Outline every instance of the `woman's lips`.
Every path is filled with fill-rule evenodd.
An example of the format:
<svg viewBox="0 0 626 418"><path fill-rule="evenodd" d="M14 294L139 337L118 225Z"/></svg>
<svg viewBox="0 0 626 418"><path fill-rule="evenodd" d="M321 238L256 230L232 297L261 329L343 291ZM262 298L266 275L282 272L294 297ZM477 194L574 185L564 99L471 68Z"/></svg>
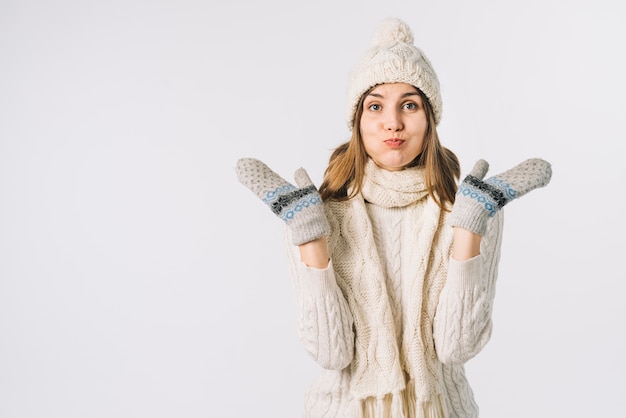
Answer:
<svg viewBox="0 0 626 418"><path fill-rule="evenodd" d="M405 141L401 139L395 138L391 138L384 141L387 145L389 147L393 148L397 148L401 146Z"/></svg>

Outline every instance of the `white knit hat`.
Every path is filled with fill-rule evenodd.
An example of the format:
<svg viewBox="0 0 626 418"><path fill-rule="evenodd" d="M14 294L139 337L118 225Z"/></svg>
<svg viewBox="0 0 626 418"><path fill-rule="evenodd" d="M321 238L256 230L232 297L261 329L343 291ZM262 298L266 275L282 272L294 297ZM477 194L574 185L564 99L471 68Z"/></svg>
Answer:
<svg viewBox="0 0 626 418"><path fill-rule="evenodd" d="M349 78L347 112L347 120L349 128L352 129L357 105L362 95L373 86L384 83L404 82L413 85L423 92L428 99L433 110L436 124L441 120L442 104L439 81L430 62L420 49L414 46L413 33L407 24L398 18L386 18L379 25L375 32L370 48L353 69Z"/></svg>

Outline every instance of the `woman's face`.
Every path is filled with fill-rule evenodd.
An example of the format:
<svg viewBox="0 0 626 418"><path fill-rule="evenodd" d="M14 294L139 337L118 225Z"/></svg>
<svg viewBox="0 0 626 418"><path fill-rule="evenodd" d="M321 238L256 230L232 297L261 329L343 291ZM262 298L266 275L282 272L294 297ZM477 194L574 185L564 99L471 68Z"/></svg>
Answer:
<svg viewBox="0 0 626 418"><path fill-rule="evenodd" d="M360 121L360 132L366 152L379 167L391 171L402 170L416 158L422 151L427 125L427 119L422 99L415 87L405 83L388 83L377 86L364 98L363 111Z"/></svg>

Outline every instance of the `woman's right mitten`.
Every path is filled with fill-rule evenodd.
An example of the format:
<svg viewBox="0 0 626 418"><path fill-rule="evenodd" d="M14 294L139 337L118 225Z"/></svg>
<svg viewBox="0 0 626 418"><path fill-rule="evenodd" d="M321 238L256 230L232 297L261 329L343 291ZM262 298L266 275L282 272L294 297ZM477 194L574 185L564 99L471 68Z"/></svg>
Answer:
<svg viewBox="0 0 626 418"><path fill-rule="evenodd" d="M552 172L550 163L542 159L534 158L524 161L516 166L502 173L484 180L489 167L485 160L479 159L470 173L462 182L457 193L450 217L450 222L452 226L463 228L481 236L485 234L488 220L492 217L504 206L511 201L537 188L546 186L550 181Z"/></svg>
<svg viewBox="0 0 626 418"><path fill-rule="evenodd" d="M300 168L295 173L295 179L297 187L291 184L274 172L265 164L259 160L251 158L242 158L237 161L236 170L239 181L257 195L263 202L269 206L273 213L285 222L291 231L293 245L300 245L328 235L330 228L323 207L323 203L318 191L304 169Z"/></svg>

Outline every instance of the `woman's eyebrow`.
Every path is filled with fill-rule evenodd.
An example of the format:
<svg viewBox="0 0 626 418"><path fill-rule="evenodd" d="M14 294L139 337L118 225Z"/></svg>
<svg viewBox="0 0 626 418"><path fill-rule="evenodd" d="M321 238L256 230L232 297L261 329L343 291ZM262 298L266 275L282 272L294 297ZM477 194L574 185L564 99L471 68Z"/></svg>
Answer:
<svg viewBox="0 0 626 418"><path fill-rule="evenodd" d="M403 98L411 96L418 95L419 97L419 93L417 92L407 92L403 94L402 95L401 97ZM378 93L369 93L368 96L372 96L378 98L384 98L384 96L382 94Z"/></svg>

